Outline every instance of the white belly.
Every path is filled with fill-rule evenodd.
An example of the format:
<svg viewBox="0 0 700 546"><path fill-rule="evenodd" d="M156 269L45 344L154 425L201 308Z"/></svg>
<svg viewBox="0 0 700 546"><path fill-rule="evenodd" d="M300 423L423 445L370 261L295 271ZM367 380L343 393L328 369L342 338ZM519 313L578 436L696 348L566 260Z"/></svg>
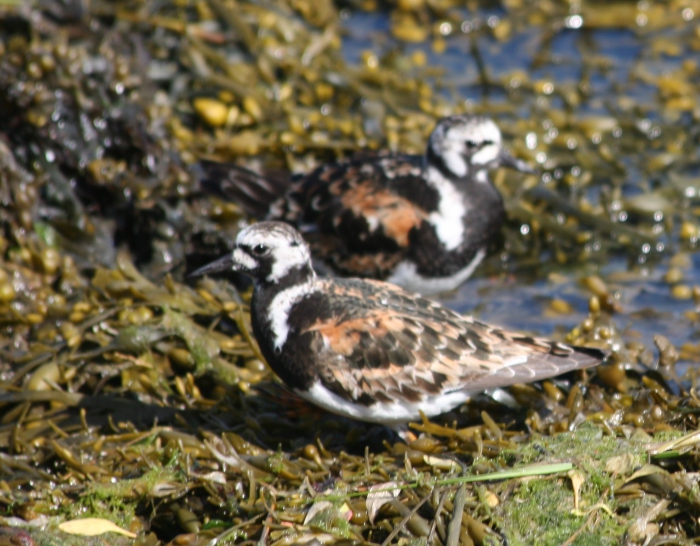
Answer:
<svg viewBox="0 0 700 546"><path fill-rule="evenodd" d="M403 424L410 421L420 420L420 410L429 418L446 412L467 401L470 397L469 393L462 391L426 396L423 401L412 403L407 402L395 403L379 402L369 406L354 404L330 391L319 382L316 382L308 392L294 391L297 395L330 412L363 421L377 423L392 426Z"/></svg>
<svg viewBox="0 0 700 546"><path fill-rule="evenodd" d="M451 276L445 277L424 277L417 272L415 264L406 261L400 262L394 271L386 281L400 286L409 291L417 292L423 295L429 295L454 290L470 277L476 268L484 258L486 254L485 249L480 249L469 264L461 270Z"/></svg>

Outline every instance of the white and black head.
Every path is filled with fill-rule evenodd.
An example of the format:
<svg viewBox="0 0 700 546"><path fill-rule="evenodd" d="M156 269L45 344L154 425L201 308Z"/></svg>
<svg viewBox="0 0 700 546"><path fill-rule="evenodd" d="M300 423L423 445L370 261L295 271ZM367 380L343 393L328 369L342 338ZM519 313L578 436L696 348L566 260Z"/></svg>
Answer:
<svg viewBox="0 0 700 546"><path fill-rule="evenodd" d="M426 159L429 165L433 165L455 177L462 178L472 175L482 169L487 169L499 166L507 166L523 172L533 172L524 162L517 160L502 149L502 135L497 125L487 117L467 115L453 115L445 118L439 122L431 134L428 144Z"/></svg>
<svg viewBox="0 0 700 546"><path fill-rule="evenodd" d="M309 248L299 232L288 224L280 222L260 222L246 228L239 232L233 252L193 272L190 276L198 276L227 270L243 273L252 276L256 283L278 284L284 279L288 282L299 282L315 275L311 265Z"/></svg>

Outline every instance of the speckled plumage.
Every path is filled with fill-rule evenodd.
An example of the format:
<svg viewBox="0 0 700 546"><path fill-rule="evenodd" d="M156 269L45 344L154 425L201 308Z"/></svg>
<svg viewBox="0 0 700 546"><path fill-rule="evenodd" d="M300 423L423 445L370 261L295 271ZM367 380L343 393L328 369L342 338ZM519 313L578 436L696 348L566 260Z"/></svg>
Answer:
<svg viewBox="0 0 700 546"><path fill-rule="evenodd" d="M515 160L502 150L500 132L491 119L476 116L460 115L442 119L432 133L424 156L393 154L367 156L322 166L308 174L290 181L267 178L240 167L212 162L202 162L206 187L214 188L258 218L286 221L302 231L314 254L339 274L387 280L425 294L451 290L467 279L485 255L487 248L499 240L504 211L501 197L488 180L488 169L501 165L531 172L525 164Z"/></svg>
<svg viewBox="0 0 700 546"><path fill-rule="evenodd" d="M572 370L596 365L606 357L606 352L598 349L577 348L540 338L509 332L456 313L438 304L385 282L359 279L318 279L312 269L308 249L300 234L289 225L277 222L263 222L240 231L234 252L194 273L203 274L225 270L240 271L253 276L252 324L257 341L270 366L294 392L329 411L367 421L395 425L419 418L419 410L430 416L444 412L467 400L471 394L487 389L546 378Z"/></svg>

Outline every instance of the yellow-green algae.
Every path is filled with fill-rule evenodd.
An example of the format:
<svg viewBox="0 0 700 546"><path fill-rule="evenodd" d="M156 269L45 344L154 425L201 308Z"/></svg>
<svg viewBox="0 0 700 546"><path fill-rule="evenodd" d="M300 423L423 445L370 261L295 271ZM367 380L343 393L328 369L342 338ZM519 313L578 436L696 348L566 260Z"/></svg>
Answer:
<svg viewBox="0 0 700 546"><path fill-rule="evenodd" d="M409 0L382 7L398 45L382 54L367 47L354 67L342 59L341 8L331 3L207 1L121 3L97 1L0 6L0 133L0 310L1 340L0 499L8 525L29 521L36 544L89 544L107 539L79 539L55 532L56 522L76 514L107 517L141 534L135 544L205 544L228 531L227 542L283 545L295 542L437 544L457 536L459 543L588 544L682 540L697 536L698 487L692 473L698 469L696 372L676 370L677 359L700 361L695 332L700 291L692 266L698 239L698 182L692 150L697 146L698 2L588 4L508 2L494 20L486 7ZM549 314L526 310L527 328L549 330L564 320L574 329L553 332L573 342L616 348L614 360L590 374L509 390L521 405L516 411L481 397L436 421L415 424L422 437L405 445L386 431L321 414L280 389L249 342L246 301L226 282L205 281L191 287L182 282L185 270L226 250L245 219L237 205L200 194L192 164L201 156L299 172L360 149L420 152L437 117L463 110L495 116L515 153L543 169L540 178L493 173L509 212L505 249L484 267L497 283L483 286L478 304L516 279L519 297L530 294L524 278L546 279ZM553 39L575 31L579 23L590 38L597 29L627 29L641 48L640 59L602 105L595 84L613 79L620 59L582 47L580 82L560 81ZM552 72L535 76L484 58L523 32L542 36L531 63ZM565 461L574 464L572 473L457 486L459 475L486 475L533 463ZM431 64L440 53L465 44L480 68L462 84ZM391 488L400 494L369 516L370 487ZM306 522L310 507L325 496L333 502ZM634 298L649 291L660 294L652 305L636 304ZM610 273L605 264L622 256L631 264ZM662 335L686 333L677 346ZM377 9L373 1L343 9Z"/></svg>
<svg viewBox="0 0 700 546"><path fill-rule="evenodd" d="M583 482L579 490L579 503L576 509L570 480L567 476L525 480L516 485L501 486L512 488L510 500L496 511L496 519L502 528L508 529L509 544L531 544L534 536L541 544L564 544L574 535L579 534L571 544L579 545L608 544L619 544L623 541L627 527L624 520L615 515L623 505L615 498L615 491L629 475L613 475L606 471L606 463L614 457L624 454L632 455L631 469L641 465L649 458L641 443L605 435L599 427L584 426L573 433L566 432L550 437L535 437L528 444L510 453L506 452L501 455L506 458L510 456L529 462L539 460L544 457L548 460L571 460L584 475ZM636 514L646 505L642 500L636 500L624 503L624 510L629 514Z"/></svg>

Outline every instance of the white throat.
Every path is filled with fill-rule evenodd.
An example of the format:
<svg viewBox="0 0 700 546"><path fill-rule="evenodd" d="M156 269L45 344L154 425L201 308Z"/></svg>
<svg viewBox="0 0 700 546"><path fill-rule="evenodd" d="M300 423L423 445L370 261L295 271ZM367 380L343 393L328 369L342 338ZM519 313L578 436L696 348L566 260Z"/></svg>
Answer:
<svg viewBox="0 0 700 546"><path fill-rule="evenodd" d="M274 347L277 351L281 350L289 335L290 330L290 326L288 321L290 312L293 306L298 303L316 290L315 279L304 283L295 285L279 292L272 300L269 307L268 318L272 330Z"/></svg>
<svg viewBox="0 0 700 546"><path fill-rule="evenodd" d="M459 192L454 184L449 180L435 167L429 166L427 170L427 182L438 192L439 198L438 209L429 215L428 222L432 224L440 241L448 251L454 250L462 244L465 232L464 225L464 217L468 211L464 196Z"/></svg>
<svg viewBox="0 0 700 546"><path fill-rule="evenodd" d="M463 155L457 151L448 150L444 152L442 158L445 164L446 168L458 178L463 178L467 176L469 172L469 167Z"/></svg>

